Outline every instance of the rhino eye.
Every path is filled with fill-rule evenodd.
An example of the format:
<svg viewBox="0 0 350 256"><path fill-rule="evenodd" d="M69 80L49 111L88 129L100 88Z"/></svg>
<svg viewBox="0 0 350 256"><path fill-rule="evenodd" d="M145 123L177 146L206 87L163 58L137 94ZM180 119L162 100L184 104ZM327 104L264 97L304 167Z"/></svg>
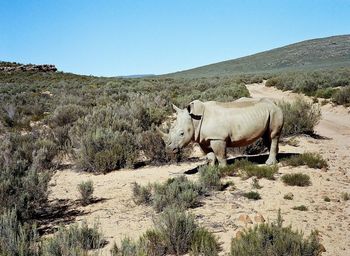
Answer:
<svg viewBox="0 0 350 256"><path fill-rule="evenodd" d="M180 134L180 136L184 136L184 131L181 131Z"/></svg>

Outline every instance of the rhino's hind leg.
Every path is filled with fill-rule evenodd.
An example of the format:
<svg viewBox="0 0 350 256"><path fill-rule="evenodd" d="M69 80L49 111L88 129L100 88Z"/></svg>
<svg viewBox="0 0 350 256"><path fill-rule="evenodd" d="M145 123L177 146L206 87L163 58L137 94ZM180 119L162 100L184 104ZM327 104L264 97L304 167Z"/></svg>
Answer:
<svg viewBox="0 0 350 256"><path fill-rule="evenodd" d="M210 143L210 145L218 161L220 166L225 166L227 165L226 154L226 142L221 140L211 140Z"/></svg>
<svg viewBox="0 0 350 256"><path fill-rule="evenodd" d="M266 162L267 165L272 165L277 163L277 159L276 158L278 151L278 145L279 137L272 138L269 152L269 156Z"/></svg>

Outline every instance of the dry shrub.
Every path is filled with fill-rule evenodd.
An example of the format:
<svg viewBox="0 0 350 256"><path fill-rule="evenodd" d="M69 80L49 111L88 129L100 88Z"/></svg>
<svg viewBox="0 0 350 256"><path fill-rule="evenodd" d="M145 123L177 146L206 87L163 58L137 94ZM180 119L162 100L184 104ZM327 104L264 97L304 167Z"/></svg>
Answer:
<svg viewBox="0 0 350 256"><path fill-rule="evenodd" d="M280 255L303 256L319 256L322 252L322 246L319 242L316 232L312 232L306 239L301 232L293 231L291 226L287 227L282 227L282 221L283 221L279 212L278 218L276 223L263 223L247 230L243 233L241 237L232 239L231 244L230 256L257 256Z"/></svg>
<svg viewBox="0 0 350 256"><path fill-rule="evenodd" d="M350 102L350 86L347 86L335 92L332 97L332 101L337 104L340 105L342 105L349 106Z"/></svg>
<svg viewBox="0 0 350 256"><path fill-rule="evenodd" d="M314 128L320 120L321 116L321 112L319 106L308 102L299 96L293 103L283 102L278 104L281 109L282 109L284 117L284 125L282 131L282 136L286 136L300 134L314 134Z"/></svg>

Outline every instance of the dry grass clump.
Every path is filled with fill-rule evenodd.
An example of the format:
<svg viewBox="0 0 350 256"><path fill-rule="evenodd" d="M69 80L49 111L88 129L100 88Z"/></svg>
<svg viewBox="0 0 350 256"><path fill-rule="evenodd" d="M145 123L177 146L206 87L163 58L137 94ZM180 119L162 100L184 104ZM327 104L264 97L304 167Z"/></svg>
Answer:
<svg viewBox="0 0 350 256"><path fill-rule="evenodd" d="M294 173L292 174L286 174L281 177L282 181L287 185L292 186L301 186L299 187L307 186L311 185L310 176L306 174L298 173Z"/></svg>
<svg viewBox="0 0 350 256"><path fill-rule="evenodd" d="M278 167L277 165L271 166L259 166L245 159L241 159L243 160L236 160L233 165L229 165L225 167L220 170L221 176L227 176L225 175L232 176L238 173L242 178L243 179L247 179L251 177L256 177L257 179L264 178L271 180L275 179L274 175L278 172Z"/></svg>
<svg viewBox="0 0 350 256"><path fill-rule="evenodd" d="M232 239L231 243L230 256L239 256L282 255L305 256L317 256L321 255L323 246L319 242L316 232L312 232L306 239L301 232L293 231L291 226L287 227L282 226L283 221L279 212L278 218L276 223L263 223L247 230L238 238Z"/></svg>
<svg viewBox="0 0 350 256"><path fill-rule="evenodd" d="M221 183L220 176L220 170L218 166L203 166L205 167L200 167L199 172L199 182L203 188L210 191L211 190L220 190L223 188L223 184Z"/></svg>
<svg viewBox="0 0 350 256"><path fill-rule="evenodd" d="M319 169L324 168L328 168L328 164L327 162L320 154L316 153L307 152L305 153L293 156L282 161L285 165L296 166L306 165L311 168L317 168Z"/></svg>
<svg viewBox="0 0 350 256"><path fill-rule="evenodd" d="M261 197L259 193L255 191L249 191L251 192L244 193L243 196L249 199L253 200L257 200L261 199Z"/></svg>

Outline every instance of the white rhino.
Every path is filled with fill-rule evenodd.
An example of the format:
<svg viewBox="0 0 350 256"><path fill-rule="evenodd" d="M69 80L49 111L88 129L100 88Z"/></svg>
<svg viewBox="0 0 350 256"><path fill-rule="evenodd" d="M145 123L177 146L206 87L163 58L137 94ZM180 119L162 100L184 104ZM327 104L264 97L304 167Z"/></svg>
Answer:
<svg viewBox="0 0 350 256"><path fill-rule="evenodd" d="M279 139L283 125L283 115L282 111L278 106L268 99L264 98L260 99L242 98L235 101L226 103L213 101L203 102L196 100L192 101L184 110L172 105L177 114L177 118L168 135L159 130L168 149L175 153L187 145L191 142L197 142L201 148L207 155L209 162L214 165L217 159L220 165L226 165L226 147L239 147L248 145L262 137L265 145L269 148L269 156L266 162L269 165L277 163L276 156L278 152L278 145Z"/></svg>

